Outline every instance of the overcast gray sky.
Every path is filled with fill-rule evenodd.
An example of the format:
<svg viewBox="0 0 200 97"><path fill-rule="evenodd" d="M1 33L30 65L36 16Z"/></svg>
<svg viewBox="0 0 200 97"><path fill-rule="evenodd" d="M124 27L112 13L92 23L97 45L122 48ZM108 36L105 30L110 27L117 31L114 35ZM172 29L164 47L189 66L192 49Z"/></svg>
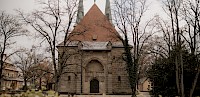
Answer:
<svg viewBox="0 0 200 97"><path fill-rule="evenodd" d="M13 13L14 13L14 10L12 9L17 9L19 8L27 12L28 12L36 8L38 8L37 4L38 6L38 3L34 0L0 0L0 10L6 10L6 12ZM85 14L89 9L94 3L94 0L84 0L84 4ZM105 2L107 0L96 0L96 3L103 12L104 12Z"/></svg>
<svg viewBox="0 0 200 97"><path fill-rule="evenodd" d="M12 9L17 9L19 8L27 12L29 12L34 9L38 7L37 5L39 4L34 0L0 0L0 10L6 10L6 12L13 13L14 13L14 10ZM161 9L162 11L161 5L159 1L162 1L160 0L148 0L148 4L150 4L149 9L150 13L153 14L160 13ZM85 14L89 9L94 3L94 0L84 0L84 4ZM107 0L96 0L96 3L100 9L104 12L105 8L105 1ZM112 3L112 0L111 1Z"/></svg>
<svg viewBox="0 0 200 97"><path fill-rule="evenodd" d="M38 7L38 3L34 0L0 0L0 10L4 10L9 13L15 14L14 8L15 9L21 9L26 12L30 12L34 9L37 9ZM151 18L155 15L162 15L163 13L162 7L160 2L158 2L162 0L148 0L148 4L149 6L148 10L145 15L144 18L144 20L147 20ZM37 40L34 40L30 41L30 39L27 40L27 38L23 37L17 39L18 46L26 47L30 48L29 47L33 44L38 42L34 42L34 43L32 42ZM94 4L94 0L84 0L84 7L85 15L89 9ZM96 3L103 13L104 13L105 7L105 1L107 0L96 0ZM112 3L112 0L111 1Z"/></svg>

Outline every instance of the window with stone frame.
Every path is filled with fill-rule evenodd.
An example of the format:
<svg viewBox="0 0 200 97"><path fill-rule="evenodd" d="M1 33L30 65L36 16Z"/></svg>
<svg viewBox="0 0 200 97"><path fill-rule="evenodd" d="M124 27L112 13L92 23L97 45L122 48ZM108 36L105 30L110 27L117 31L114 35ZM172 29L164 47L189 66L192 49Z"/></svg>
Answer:
<svg viewBox="0 0 200 97"><path fill-rule="evenodd" d="M121 81L121 76L118 76L118 81Z"/></svg>
<svg viewBox="0 0 200 97"><path fill-rule="evenodd" d="M71 76L68 76L68 81L71 81Z"/></svg>

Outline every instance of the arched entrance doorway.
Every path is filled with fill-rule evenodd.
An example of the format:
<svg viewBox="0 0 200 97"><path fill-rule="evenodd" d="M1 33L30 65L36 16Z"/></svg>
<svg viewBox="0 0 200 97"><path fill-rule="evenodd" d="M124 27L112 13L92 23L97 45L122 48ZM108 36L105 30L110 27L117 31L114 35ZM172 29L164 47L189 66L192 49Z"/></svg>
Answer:
<svg viewBox="0 0 200 97"><path fill-rule="evenodd" d="M99 93L99 81L96 79L94 79L90 81L90 93Z"/></svg>

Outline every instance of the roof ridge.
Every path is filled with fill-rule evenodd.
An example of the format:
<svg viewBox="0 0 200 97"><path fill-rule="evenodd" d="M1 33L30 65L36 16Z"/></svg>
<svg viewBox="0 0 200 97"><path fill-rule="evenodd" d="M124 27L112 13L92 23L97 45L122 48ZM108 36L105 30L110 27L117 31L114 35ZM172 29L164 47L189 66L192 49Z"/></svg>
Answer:
<svg viewBox="0 0 200 97"><path fill-rule="evenodd" d="M119 39L119 35L118 33L113 26L107 18L99 8L96 4L93 4L93 5L86 14L83 18L76 26L73 30L72 33L70 33L69 37L68 37L70 41L110 41L112 42L121 40Z"/></svg>

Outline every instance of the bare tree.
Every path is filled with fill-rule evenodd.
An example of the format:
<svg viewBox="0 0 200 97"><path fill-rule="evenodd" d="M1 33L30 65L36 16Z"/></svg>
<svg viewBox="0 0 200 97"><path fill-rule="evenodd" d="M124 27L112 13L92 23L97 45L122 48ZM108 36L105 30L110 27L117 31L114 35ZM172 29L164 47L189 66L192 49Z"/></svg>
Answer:
<svg viewBox="0 0 200 97"><path fill-rule="evenodd" d="M169 46L171 43L174 43L173 44L175 48L174 48L176 52L176 57L175 61L176 69L176 83L178 91L178 93L181 97L185 97L184 90L184 83L183 76L184 70L183 66L182 49L182 42L181 35L182 33L180 23L180 13L179 13L182 6L182 0L175 0L177 1L171 0L166 0L166 2L165 3L167 12L169 12L170 22L171 20L171 26L170 30L173 34L172 35L172 41L173 42L168 41L169 43L168 42ZM168 33L168 40L169 38L170 37Z"/></svg>
<svg viewBox="0 0 200 97"><path fill-rule="evenodd" d="M143 30L139 29L141 28L141 21L144 14L147 9L146 0L115 0L114 3L114 20L116 24L116 26L125 38L121 39L125 48L125 52L127 67L127 71L129 75L129 80L132 91L132 96L134 97L136 96L135 91L136 93L136 86L138 78L138 73L139 61L143 52L143 48L148 39L153 35L152 31L154 27L150 28L148 28L150 21L146 23L146 25ZM131 50L129 43L133 43L133 46ZM149 33L145 30L148 29L149 31ZM130 42L129 39L132 39ZM127 36L131 36L131 38L129 37ZM133 55L132 53L133 50Z"/></svg>
<svg viewBox="0 0 200 97"><path fill-rule="evenodd" d="M33 28L45 42L47 42L51 56L51 59L53 64L54 70L54 74L55 90L57 90L59 80L60 76L60 73L62 73L62 68L60 68L57 64L57 60L56 55L57 51L56 46L59 41L60 37L60 33L64 32L64 45L66 45L67 41L67 37L70 31L70 29L72 25L75 18L77 7L78 0L63 0L65 1L57 0L47 0L47 2L40 2L42 6L43 6L41 10L37 10L28 16L26 17L23 13L19 11L19 13L23 20ZM66 52L64 49L62 55L64 56Z"/></svg>
<svg viewBox="0 0 200 97"><path fill-rule="evenodd" d="M4 61L9 57L15 53L17 51L13 52L5 58L3 58L5 53L11 46L12 45L16 42L12 40L12 39L18 36L24 35L27 31L22 28L22 25L14 16L6 14L5 12L0 12L0 87L1 85L2 75L2 71L4 67Z"/></svg>
<svg viewBox="0 0 200 97"><path fill-rule="evenodd" d="M158 19L157 22L158 28L162 33L163 31L163 38L167 47L163 47L163 45L158 45L158 47L162 48L162 49L164 52L161 53L167 55L166 57L172 58L171 57L171 52L169 51L175 50L175 60L176 70L175 68L176 76L176 83L178 95L180 95L182 97L188 96L192 97L198 78L199 74L199 70L197 69L197 71L196 75L192 84L192 87L190 91L189 95L186 94L184 84L184 77L183 79L184 73L182 49L183 45L186 45L190 48L187 48L190 50L191 54L197 57L198 53L198 43L199 45L198 35L199 27L198 29L199 21L199 4L198 0L191 0L187 1L181 0L165 0L165 2L164 3L166 8L164 8L170 18L170 23L169 21L167 22L161 19ZM198 69L199 68L197 64L191 64L193 65L197 65L197 67ZM183 40L184 41L186 41L186 44L184 44Z"/></svg>
<svg viewBox="0 0 200 97"><path fill-rule="evenodd" d="M199 39L200 33L200 17L199 19L200 15L200 0L186 0L188 1L184 1L183 4L182 12L182 16L186 23L183 35L182 35L184 39L188 45L191 53L193 56L198 57L197 55L199 54L199 43L200 37ZM200 66L197 62L197 64L193 64L191 65L195 65L197 69L195 76L194 80L193 78L192 86L190 90L190 92L189 97L192 97L197 83L198 81L200 70Z"/></svg>
<svg viewBox="0 0 200 97"><path fill-rule="evenodd" d="M41 61L37 60L37 63L33 66L29 69L32 69L29 71L32 71L31 75L32 77L31 79L33 84L36 86L34 87L40 90L42 89L42 85L44 85L45 83L46 87L47 90L51 88L47 86L49 85L49 83L53 81L52 79L53 75L53 71L52 73L53 69L52 64L51 65L49 61L48 60L48 59L40 57L39 58L37 57L36 59L41 59L39 60Z"/></svg>
<svg viewBox="0 0 200 97"><path fill-rule="evenodd" d="M15 60L14 64L15 62L15 64L21 71L24 82L24 84L23 89L26 90L28 89L27 84L29 81L30 83L30 79L34 79L35 77L35 75L33 73L35 72L33 68L34 67L39 63L42 61L43 61L44 58L41 58L41 56L35 54L35 52L33 48L31 50L23 49L22 48L21 52L18 52L14 55L16 55Z"/></svg>

